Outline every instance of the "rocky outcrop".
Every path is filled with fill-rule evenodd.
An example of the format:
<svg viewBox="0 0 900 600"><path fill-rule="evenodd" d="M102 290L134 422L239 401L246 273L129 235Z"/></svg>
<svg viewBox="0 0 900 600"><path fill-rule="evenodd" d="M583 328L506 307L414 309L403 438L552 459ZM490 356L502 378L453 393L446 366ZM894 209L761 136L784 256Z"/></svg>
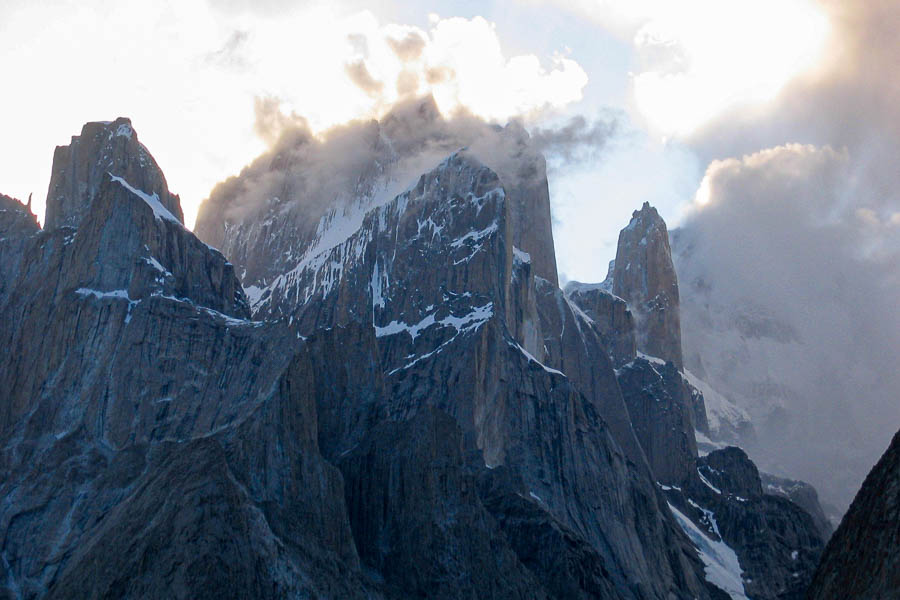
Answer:
<svg viewBox="0 0 900 600"><path fill-rule="evenodd" d="M565 287L565 295L592 319L600 332L601 338L615 366L619 367L633 360L637 352L634 321L632 314L624 300L612 294L601 284L587 284L571 281Z"/></svg>
<svg viewBox="0 0 900 600"><path fill-rule="evenodd" d="M513 123L502 129L476 123L464 128L442 118L432 97L397 106L380 120L332 132L326 142L318 142L307 132L291 131L269 152L259 157L240 174L217 185L199 211L196 228L199 238L222 250L237 266L243 284L251 293L251 300L262 299L275 287L284 286L283 277L358 230L366 213L387 203L418 180L420 175L460 148L468 148L470 154L489 167L502 182L508 198L512 244L532 257L534 273L558 286L545 161L520 125Z"/></svg>
<svg viewBox="0 0 900 600"><path fill-rule="evenodd" d="M436 123L426 104L404 117L395 115L357 130L375 150L325 194L313 172L279 180L278 191L242 215L235 211L264 174L317 163L324 148L302 136L284 141L265 168L249 170L214 193L222 218L207 208L204 231L228 245L251 298L241 288L231 262L183 228L177 203L151 158L131 163L134 131L93 124L67 150L58 151L58 200L48 205L48 230L0 223L22 239L5 254L17 265L0 317L0 389L11 390L0 414L0 592L15 597L254 597L399 598L433 596L460 598L719 598L732 588L764 598L794 597L781 561L788 548L801 554L796 586L806 581L806 556L814 553L802 512L789 501L762 495L758 474L740 450L697 458L690 387L674 363L635 356L624 302L611 296L572 298L557 287L544 172L517 125L494 131L508 152L494 169L469 149L448 154L398 194L386 195L400 164L436 141L405 127ZM721 542L738 579L722 582L706 550Z"/></svg>
<svg viewBox="0 0 900 600"><path fill-rule="evenodd" d="M624 299L633 313L636 327L637 349L643 353L673 362L679 370L683 367L678 282L673 264L666 225L655 209L645 202L640 211L635 211L628 226L620 232L613 274L612 293Z"/></svg>
<svg viewBox="0 0 900 600"><path fill-rule="evenodd" d="M460 431L454 419L442 411L432 408L424 408L409 420L384 422L371 429L365 441L339 458L338 464L345 478L350 521L362 563L380 575L386 595L394 598L437 597L546 598L541 584L519 560L516 554L503 538L495 521L480 501L474 477L464 469Z"/></svg>
<svg viewBox="0 0 900 600"><path fill-rule="evenodd" d="M635 433L647 457L656 480L664 484L679 485L695 474L698 451L694 434L695 428L690 400L690 392L673 363L652 362L640 357L616 370L618 380Z"/></svg>
<svg viewBox="0 0 900 600"><path fill-rule="evenodd" d="M874 600L885 600L900 596L900 507L900 432L897 433L885 453L869 473L855 499L826 547L807 596L810 600L826 600L842 598L870 598Z"/></svg>
<svg viewBox="0 0 900 600"><path fill-rule="evenodd" d="M719 581L730 590L733 598L776 599L802 599L824 546L824 541L809 514L788 499L764 493L758 470L740 448L728 447L699 458L695 476L681 486L663 486L668 499L689 535L695 540L705 565L707 576Z"/></svg>
<svg viewBox="0 0 900 600"><path fill-rule="evenodd" d="M242 291L222 255L193 237L173 215L144 191L107 175L88 202L77 231L66 226L34 234L0 318L0 343L11 351L0 355L0 387L7 391L0 415L0 532L2 594L14 597L219 597L229 595L277 598L291 596L368 597L347 518L341 475L317 452L316 397L304 393L306 372L292 358L301 342L283 326L249 321Z"/></svg>
<svg viewBox="0 0 900 600"><path fill-rule="evenodd" d="M31 240L40 230L36 217L30 210L30 203L27 207L14 198L0 194L0 309L2 309L9 291L18 275L21 261Z"/></svg>
<svg viewBox="0 0 900 600"><path fill-rule="evenodd" d="M812 517L817 529L824 540L829 540L834 531L834 527L820 503L817 491L813 486L805 482L776 476L760 472L764 492L767 494L785 497L802 508Z"/></svg>
<svg viewBox="0 0 900 600"><path fill-rule="evenodd" d="M45 229L50 230L62 227L77 228L108 173L124 179L136 188L153 197L179 222L183 222L183 215L178 197L170 193L164 176L152 156L139 141L129 119L119 118L111 122L93 122L85 124L80 135L72 137L70 145L57 147L54 154L46 207Z"/></svg>
<svg viewBox="0 0 900 600"><path fill-rule="evenodd" d="M359 424L381 419L406 422L430 406L451 416L459 427L463 454L479 456L481 471L505 467L522 485L504 492L505 499L520 492L545 514L541 524L579 539L585 556L595 553L603 559L605 583L608 597L679 596L707 595L691 550L664 508L634 434L607 355L592 321L551 283L535 275L530 254L515 246L510 196L501 177L468 152L458 152L441 162L402 194L362 215L358 227L338 237L342 224L333 221L296 254L305 257L289 271L277 277L258 298L255 314L288 319L293 329L313 342L325 329L358 331L365 326L373 328L378 358L364 348L374 347L364 334L351 334L363 351L354 364L381 364L386 393L366 392L367 401L359 407L347 402L320 409L334 432L324 434L329 448L352 455L364 442L358 433ZM544 565L532 572L546 590L559 588L543 578L554 576L545 559L535 562L525 546L512 546L521 564ZM516 520L498 511L493 517L507 524ZM393 506L403 507L408 500L400 497L389 500Z"/></svg>

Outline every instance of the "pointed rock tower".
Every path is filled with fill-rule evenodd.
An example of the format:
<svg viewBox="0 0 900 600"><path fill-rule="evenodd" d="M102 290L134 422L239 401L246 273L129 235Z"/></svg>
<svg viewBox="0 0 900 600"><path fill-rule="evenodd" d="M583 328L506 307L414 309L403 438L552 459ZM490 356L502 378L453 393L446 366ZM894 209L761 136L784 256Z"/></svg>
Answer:
<svg viewBox="0 0 900 600"><path fill-rule="evenodd" d="M65 226L77 228L101 186L107 173L115 174L149 195L156 194L163 207L183 223L183 215L178 197L169 192L165 177L156 162L147 150L139 141L129 119L121 117L111 122L90 122L84 125L80 135L72 137L70 145L57 147L54 153L53 164L46 205L46 216L45 229L50 230Z"/></svg>
<svg viewBox="0 0 900 600"><path fill-rule="evenodd" d="M638 351L672 362L681 370L683 363L682 356L678 282L671 255L667 227L655 208L645 202L640 211L635 211L628 226L620 232L613 276L613 293L625 300L633 312L636 327Z"/></svg>

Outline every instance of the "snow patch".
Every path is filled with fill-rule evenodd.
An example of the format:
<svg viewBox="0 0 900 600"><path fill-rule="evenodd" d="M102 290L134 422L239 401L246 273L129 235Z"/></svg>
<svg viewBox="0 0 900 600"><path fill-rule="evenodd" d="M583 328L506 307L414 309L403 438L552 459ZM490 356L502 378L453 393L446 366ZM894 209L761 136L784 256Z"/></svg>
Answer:
<svg viewBox="0 0 900 600"><path fill-rule="evenodd" d="M698 474L702 482L713 491L717 494L721 495L723 493L719 489L712 484L702 473L698 468Z"/></svg>
<svg viewBox="0 0 900 600"><path fill-rule="evenodd" d="M529 264L531 263L531 258L530 254L514 246L513 249L513 253L514 261L518 263Z"/></svg>
<svg viewBox="0 0 900 600"><path fill-rule="evenodd" d="M436 320L435 313L430 314L415 324L411 325L395 320L384 326L375 326L376 332L376 337L383 337L398 334L404 332L408 333L414 341L423 330L437 324L445 327L449 326L455 328L458 333L476 328L493 316L493 303L489 303L483 306L476 307L469 313L461 317L457 317L451 314L440 320Z"/></svg>
<svg viewBox="0 0 900 600"><path fill-rule="evenodd" d="M734 600L749 600L745 592L742 579L742 571L736 553L726 544L722 541L716 541L712 539L669 502L669 507L678 524L694 544L703 563L706 580L727 593ZM715 531L719 530L710 510L708 516Z"/></svg>
<svg viewBox="0 0 900 600"><path fill-rule="evenodd" d="M750 415L745 411L731 402L715 390L707 383L693 374L685 368L682 375L688 383L702 393L709 427L712 433L717 434L721 429L723 424L726 424L736 431L740 429L743 424L751 421Z"/></svg>
<svg viewBox="0 0 900 600"><path fill-rule="evenodd" d="M170 212L160 202L158 194L155 191L152 196L131 186L128 182L121 178L113 175L109 173L112 180L119 183L129 191L140 198L152 209L157 220L166 220L183 227L182 223Z"/></svg>
<svg viewBox="0 0 900 600"><path fill-rule="evenodd" d="M507 342L510 346L518 349L530 362L534 362L548 373L560 375L565 376L565 374L558 370L549 367L544 364L538 360L531 354L520 345L516 342Z"/></svg>
<svg viewBox="0 0 900 600"><path fill-rule="evenodd" d="M131 126L127 124L120 124L115 133L115 136L119 136L126 137L131 139L133 134L133 130Z"/></svg>

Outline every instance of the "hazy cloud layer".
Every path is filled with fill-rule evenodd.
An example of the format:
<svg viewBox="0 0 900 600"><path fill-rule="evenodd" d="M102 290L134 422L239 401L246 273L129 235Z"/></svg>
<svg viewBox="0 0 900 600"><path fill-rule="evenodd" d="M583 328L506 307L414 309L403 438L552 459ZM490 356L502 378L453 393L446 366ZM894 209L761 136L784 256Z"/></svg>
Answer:
<svg viewBox="0 0 900 600"><path fill-rule="evenodd" d="M795 80L771 104L754 111L736 111L712 122L696 135L693 145L703 157L733 156L784 143L797 141L848 149L853 165L851 173L858 180L866 202L876 203L881 210L899 209L900 203L900 85L896 71L900 62L900 38L897 34L897 25L900 21L900 3L889 0L823 0L832 28L825 55L818 68Z"/></svg>
<svg viewBox="0 0 900 600"><path fill-rule="evenodd" d="M896 213L876 209L869 182L859 177L856 160L848 150L793 144L764 150L742 158L713 162L708 169L697 201L704 202L687 219L675 238L676 260L683 301L683 337L689 362L698 352L713 383L737 395L756 418L759 443L752 449L764 466L813 481L831 502L847 505L868 470L900 425L900 312L900 227Z"/></svg>
<svg viewBox="0 0 900 600"><path fill-rule="evenodd" d="M597 158L617 131L615 119L592 122L578 116L556 127L537 128L531 136L520 122L514 121L501 128L463 110L446 119L439 111L432 97L398 102L381 120L353 121L315 136L302 116L282 112L278 99L258 98L256 102L256 130L272 147L242 170L240 176L230 178L215 188L204 210L225 210L227 220L239 221L268 209L276 197L282 207L290 206L302 220L317 220L324 209L360 192L359 185L377 175L393 181L385 195L398 193L453 152L464 147L498 173L507 185L532 185L544 170L532 166L546 155L557 165L591 156Z"/></svg>
<svg viewBox="0 0 900 600"><path fill-rule="evenodd" d="M588 77L575 60L552 50L537 54L504 50L494 24L483 18L430 18L416 26L384 18L384 14L421 16L420 10L389 11L379 2L330 3L319 0L161 0L157 2L86 0L82 2L10 0L0 3L0 50L5 76L19 92L7 94L0 123L7 142L0 147L0 183L4 192L24 197L35 191L37 213L42 216L53 146L66 142L86 121L128 116L182 198L189 227L200 201L225 174L234 172L264 150L254 133L272 142L266 126L253 128L254 97L277 97L284 114L301 114L316 134L354 119L379 118L399 101L431 93L444 115L463 109L482 118L504 122L516 116L551 113L581 99Z"/></svg>

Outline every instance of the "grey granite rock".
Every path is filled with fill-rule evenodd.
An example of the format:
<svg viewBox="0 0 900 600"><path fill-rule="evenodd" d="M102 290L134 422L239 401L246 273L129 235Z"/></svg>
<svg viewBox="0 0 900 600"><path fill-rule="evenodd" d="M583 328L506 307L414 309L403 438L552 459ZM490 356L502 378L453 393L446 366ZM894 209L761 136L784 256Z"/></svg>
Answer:
<svg viewBox="0 0 900 600"><path fill-rule="evenodd" d="M31 212L30 207L25 205L13 198L0 194L0 310L3 306L12 284L16 280L21 263L33 237L40 231L35 215Z"/></svg>
<svg viewBox="0 0 900 600"><path fill-rule="evenodd" d="M875 600L886 600L900 597L900 432L898 432L881 458L868 475L852 504L826 547L807 595L809 600L828 600L842 598L865 598Z"/></svg>
<svg viewBox="0 0 900 600"><path fill-rule="evenodd" d="M571 281L565 286L565 292L568 298L581 309L593 320L600 332L602 340L609 353L614 365L619 367L633 360L637 353L634 319L625 301L605 289L602 284L587 284Z"/></svg>
<svg viewBox="0 0 900 600"><path fill-rule="evenodd" d="M409 420L384 422L372 428L364 441L338 459L338 464L346 480L346 496L352 530L362 562L380 575L387 596L397 598L424 597L457 598L547 598L542 585L519 561L490 514L481 504L473 476L464 470L460 431L454 419L438 409L424 408Z"/></svg>
<svg viewBox="0 0 900 600"><path fill-rule="evenodd" d="M629 224L620 232L612 282L612 292L626 301L634 316L638 350L649 355L672 361L680 370L683 366L679 306L679 294L677 276L673 265L666 224L655 209L645 202L640 211L635 211Z"/></svg>
<svg viewBox="0 0 900 600"><path fill-rule="evenodd" d="M835 531L831 521L827 516L819 500L818 492L811 484L801 481L776 476L760 472L764 492L768 494L782 496L787 498L805 510L812 517L817 528L823 539L827 541Z"/></svg>
<svg viewBox="0 0 900 600"><path fill-rule="evenodd" d="M77 227L108 173L122 177L136 187L151 196L155 194L158 200L179 222L183 222L183 215L178 197L170 193L164 176L152 156L139 141L129 119L121 117L111 122L93 122L85 124L80 135L72 137L70 145L57 147L54 154L46 206L45 229L50 230L62 227Z"/></svg>
<svg viewBox="0 0 900 600"><path fill-rule="evenodd" d="M366 393L362 407L349 403L320 410L334 429L322 447L349 452L360 439L354 430L371 419L408 420L430 405L452 416L460 428L464 452L477 452L488 467L507 466L539 500L539 507L603 557L609 584L622 597L664 596L689 597L708 593L697 575L700 567L673 520L665 511L638 444L623 452L612 425L614 418L627 427L627 415L608 358L590 319L570 304L558 288L533 276L528 258L513 245L508 195L498 175L465 152L452 155L400 196L364 215L359 228L279 279L260 297L255 314L291 320L293 330L313 341L322 330L373 326L386 389L378 408L378 389ZM371 353L351 353L362 365L375 364ZM350 334L362 349L373 343L360 334ZM586 344L593 345L592 355L577 355ZM336 388L342 390L351 377L340 377ZM552 365L568 368L572 377Z"/></svg>
<svg viewBox="0 0 900 600"><path fill-rule="evenodd" d="M665 484L680 485L695 474L698 453L694 433L693 411L690 404L690 394L680 374L671 362L663 364L653 363L646 359L639 358L621 367L616 372L635 434L645 453L657 481Z"/></svg>
<svg viewBox="0 0 900 600"><path fill-rule="evenodd" d="M694 525L711 542L721 541L734 553L739 563L739 580L744 594L751 599L803 599L824 546L824 541L810 515L798 505L783 497L764 493L757 468L740 448L729 447L699 458L696 475L678 487L668 486L665 492L671 504L693 521ZM713 562L725 554L721 548L707 558Z"/></svg>
<svg viewBox="0 0 900 600"><path fill-rule="evenodd" d="M372 597L361 573L345 507L341 474L318 454L315 397L308 392L307 371L294 358L302 342L283 325L249 321L243 293L224 257L195 238L169 211L148 201L145 192L107 175L88 201L77 230L64 226L32 235L0 319L0 343L11 351L0 354L0 388L7 390L0 414L0 556L0 588L11 597L245 597L280 598L297 596Z"/></svg>

